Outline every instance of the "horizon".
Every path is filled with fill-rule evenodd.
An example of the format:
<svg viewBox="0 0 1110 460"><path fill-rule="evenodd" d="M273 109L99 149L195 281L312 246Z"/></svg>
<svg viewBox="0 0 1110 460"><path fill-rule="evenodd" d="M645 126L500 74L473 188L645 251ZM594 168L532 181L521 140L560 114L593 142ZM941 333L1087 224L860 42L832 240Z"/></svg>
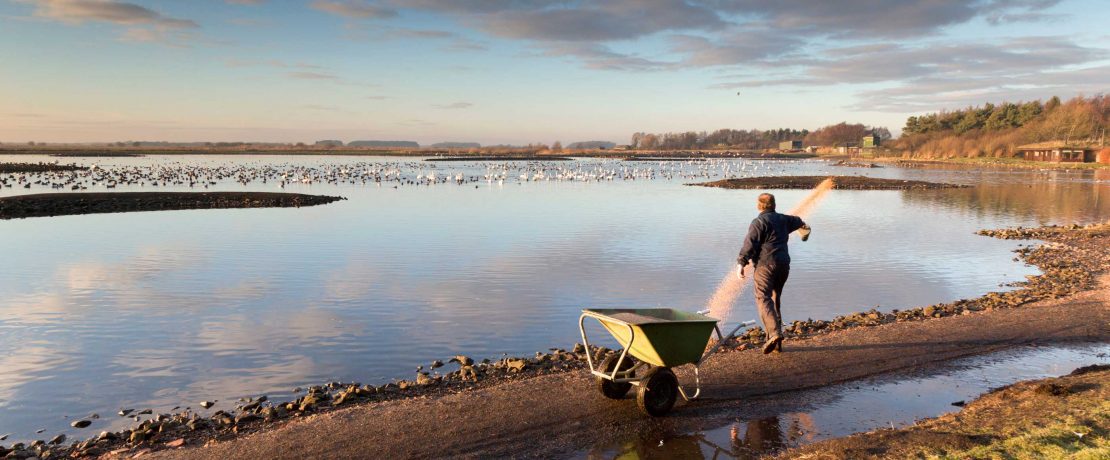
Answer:
<svg viewBox="0 0 1110 460"><path fill-rule="evenodd" d="M626 145L634 132L711 131L717 129L814 129L844 121L886 127L898 136L908 116L981 104L1099 94L1110 79L1110 36L1092 25L1110 20L1110 6L1093 0L1050 0L950 2L902 1L873 9L869 0L822 2L633 2L503 2L410 0L281 2L261 0L193 2L89 0L0 0L0 54L10 71L1 73L0 143L39 142L54 144L104 143L120 141L310 143L320 140L412 140L423 146L444 142L477 142L484 146L603 140Z"/></svg>

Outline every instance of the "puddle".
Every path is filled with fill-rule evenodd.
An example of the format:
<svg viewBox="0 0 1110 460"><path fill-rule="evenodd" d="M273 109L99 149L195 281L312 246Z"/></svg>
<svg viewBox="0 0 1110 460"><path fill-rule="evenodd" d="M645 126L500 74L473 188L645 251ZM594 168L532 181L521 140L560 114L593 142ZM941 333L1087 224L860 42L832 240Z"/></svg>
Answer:
<svg viewBox="0 0 1110 460"><path fill-rule="evenodd" d="M1110 343L1058 347L1027 347L955 361L939 372L928 375L907 374L852 382L823 389L769 397L751 402L748 408L734 410L732 415L724 414L712 428L678 433L643 433L637 438L580 452L575 458L600 459L673 458L738 459L756 458L788 448L875 429L908 426L919 420L959 411L952 403L960 401L970 402L991 389L1021 381L1064 375L1081 366L1110 362ZM789 399L795 407L782 410L782 399ZM776 405L780 411L765 409Z"/></svg>

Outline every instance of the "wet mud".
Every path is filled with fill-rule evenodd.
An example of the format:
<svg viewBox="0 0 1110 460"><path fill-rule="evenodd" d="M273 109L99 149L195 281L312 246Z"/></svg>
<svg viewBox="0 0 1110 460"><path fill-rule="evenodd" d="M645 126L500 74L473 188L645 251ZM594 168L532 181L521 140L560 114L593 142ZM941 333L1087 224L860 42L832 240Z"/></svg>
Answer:
<svg viewBox="0 0 1110 460"><path fill-rule="evenodd" d="M803 458L815 456L824 459L949 458L1043 458L1049 456L1063 458L1103 458L1110 418L1106 413L1110 396L1110 365L1093 365L1078 369L1066 376L1018 383L993 390L966 404L961 401L962 409L957 413L920 421L911 426L898 429L883 429L826 441L785 451L774 458Z"/></svg>
<svg viewBox="0 0 1110 460"><path fill-rule="evenodd" d="M345 199L341 197L287 193L253 192L99 192L95 193L50 193L12 196L0 198L0 220L87 214L177 210L284 207L296 207L320 205Z"/></svg>
<svg viewBox="0 0 1110 460"><path fill-rule="evenodd" d="M90 168L71 164L69 165L64 165L53 163L0 163L0 174L9 173L15 174L24 173L37 173L63 171L80 171L87 170Z"/></svg>

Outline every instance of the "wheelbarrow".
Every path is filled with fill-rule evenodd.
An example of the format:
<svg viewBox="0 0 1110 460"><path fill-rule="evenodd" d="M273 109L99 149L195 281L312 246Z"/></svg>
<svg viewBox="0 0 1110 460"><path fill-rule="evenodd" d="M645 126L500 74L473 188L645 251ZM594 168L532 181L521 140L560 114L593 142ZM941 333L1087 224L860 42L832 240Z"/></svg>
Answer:
<svg viewBox="0 0 1110 460"><path fill-rule="evenodd" d="M680 396L688 402L701 395L699 366L724 343L735 337L740 330L753 325L754 320L741 323L727 335L722 334L716 319L704 315L705 312L692 313L668 308L655 309L584 309L579 321L583 344L587 352L587 362L596 380L599 391L606 397L612 399L622 399L634 385L637 389L636 402L641 411L651 416L663 416L671 410ZM619 354L611 354L595 365L585 329L586 318L596 319L618 342L623 348ZM694 391L691 395L679 383L671 368L692 363L694 372ZM714 331L719 339L714 346L707 350L708 343Z"/></svg>

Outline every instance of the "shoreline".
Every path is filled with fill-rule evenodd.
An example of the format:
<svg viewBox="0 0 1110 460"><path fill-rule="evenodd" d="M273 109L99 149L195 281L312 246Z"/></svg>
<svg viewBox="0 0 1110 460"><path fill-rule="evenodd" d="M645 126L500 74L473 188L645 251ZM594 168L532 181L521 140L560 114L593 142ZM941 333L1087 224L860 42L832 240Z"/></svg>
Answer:
<svg viewBox="0 0 1110 460"><path fill-rule="evenodd" d="M1110 169L1110 164L1098 163L1043 162L1030 161L1018 158L956 158L944 159L889 157L875 157L871 158L862 158L858 160L879 163L891 164L896 167L909 168L943 167L995 169L1068 170L1087 170Z"/></svg>
<svg viewBox="0 0 1110 460"><path fill-rule="evenodd" d="M1110 450L1106 433L1110 430L1110 371L1110 364L1084 366L1063 376L1017 382L985 393L965 405L957 412L919 421L912 426L896 429L880 429L827 440L800 447L788 449L771 457L778 459L817 457L830 460L849 459L922 458L1041 458L1049 456L1078 455L1082 458L1097 458Z"/></svg>
<svg viewBox="0 0 1110 460"><path fill-rule="evenodd" d="M52 446L61 454L97 455L113 451L130 452L146 449L160 450L217 443L221 444L286 429L313 419L354 410L385 410L464 398L474 393L519 395L515 387L531 388L552 380L578 388L591 382L584 374L584 351L579 345L569 351L558 349L532 357L509 357L499 360L478 362L461 355L445 363L451 371L422 371L413 380L401 380L378 386L333 382L308 388L308 393L292 401L272 402L263 397L243 400L238 408L227 407L226 401L215 411L187 409L179 414L155 414L132 429L110 433L65 446ZM1099 291L1096 274L1106 272L1110 264L1110 250L1097 244L1110 240L1110 224L1085 226L1047 227L1032 229L984 230L980 234L1009 239L1042 239L1051 243L1017 250L1021 258L1040 267L1044 274L1032 276L1015 291L986 293L978 298L884 313L875 310L837 317L832 320L796 321L785 327L787 349L804 348L848 335L873 335L890 328L905 329L899 337L949 321L978 321L984 335L1007 333L983 318L1023 311L1017 307ZM720 361L757 361L765 358L753 349L759 345L763 332L756 327L729 346ZM940 360L990 351L1005 345L994 344L972 349L959 346L932 357ZM844 375L829 380L795 384L801 388L818 387L859 377ZM860 369L865 376L905 367L887 362L874 369ZM726 388L709 391L730 398L744 393L743 388ZM1088 325L1099 331L1092 337L1110 338L1108 325ZM588 399L596 395L591 391L573 397ZM590 352L602 356L611 350L597 349ZM569 411L565 406L551 410ZM1103 304L1102 314L1110 312ZM889 358L896 364L899 358Z"/></svg>

